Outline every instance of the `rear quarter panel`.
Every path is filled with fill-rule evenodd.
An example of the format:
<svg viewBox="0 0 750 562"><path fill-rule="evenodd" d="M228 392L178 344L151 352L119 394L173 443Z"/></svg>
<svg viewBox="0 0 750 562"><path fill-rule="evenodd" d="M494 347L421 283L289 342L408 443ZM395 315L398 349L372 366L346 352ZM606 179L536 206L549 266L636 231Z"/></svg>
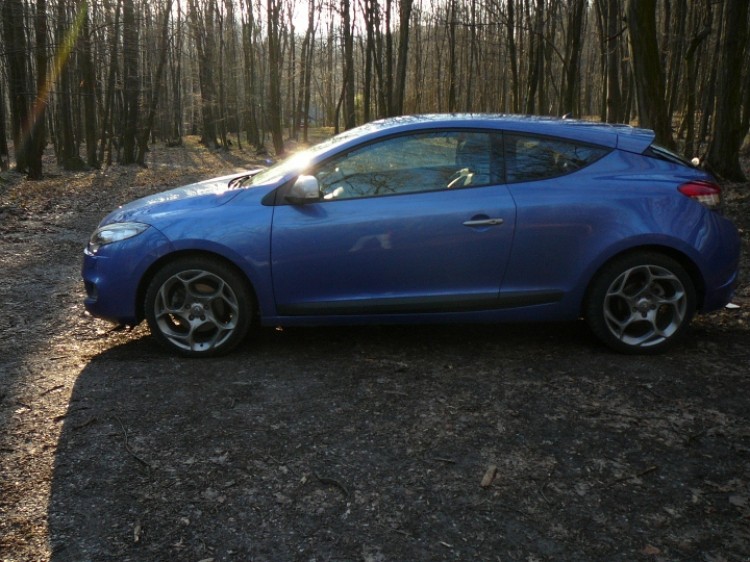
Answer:
<svg viewBox="0 0 750 562"><path fill-rule="evenodd" d="M509 188L517 206L517 228L509 265L501 292L561 290L564 294L555 314L559 319L577 318L589 282L602 265L618 254L641 247L660 247L679 252L692 261L707 285L715 285L728 276L731 266L717 269L716 264L727 262L733 251L726 220L679 193L677 189L683 182L696 177L692 170L654 159L616 150L584 170L558 178L541 181L511 184Z"/></svg>

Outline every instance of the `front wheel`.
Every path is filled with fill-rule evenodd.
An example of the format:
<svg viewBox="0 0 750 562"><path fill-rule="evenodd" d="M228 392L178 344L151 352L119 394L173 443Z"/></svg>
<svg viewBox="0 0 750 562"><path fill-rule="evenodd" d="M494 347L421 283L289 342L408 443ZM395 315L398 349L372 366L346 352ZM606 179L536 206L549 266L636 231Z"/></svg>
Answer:
<svg viewBox="0 0 750 562"><path fill-rule="evenodd" d="M235 270L218 260L206 257L190 257L177 260L168 264L156 273L147 290L145 301L145 315L152 334L166 348L181 355L193 357L206 357L224 354L236 347L247 335L251 322L253 301L247 283Z"/></svg>
<svg viewBox="0 0 750 562"><path fill-rule="evenodd" d="M658 353L670 346L683 335L695 312L696 298L694 285L690 277L678 262L664 255L651 252L626 255L606 265L598 274L593 281L585 303L584 313L587 321L595 335L609 347L624 353Z"/></svg>

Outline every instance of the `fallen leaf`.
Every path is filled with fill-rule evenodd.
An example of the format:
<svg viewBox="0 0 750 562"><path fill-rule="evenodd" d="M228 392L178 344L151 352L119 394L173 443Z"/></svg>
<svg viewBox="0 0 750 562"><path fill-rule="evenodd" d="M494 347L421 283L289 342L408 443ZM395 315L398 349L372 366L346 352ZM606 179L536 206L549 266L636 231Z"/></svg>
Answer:
<svg viewBox="0 0 750 562"><path fill-rule="evenodd" d="M748 507L748 497L740 495L733 495L728 498L731 505L738 507Z"/></svg>
<svg viewBox="0 0 750 562"><path fill-rule="evenodd" d="M490 486L495 478L497 471L497 465L489 465L480 484L481 487L486 488Z"/></svg>

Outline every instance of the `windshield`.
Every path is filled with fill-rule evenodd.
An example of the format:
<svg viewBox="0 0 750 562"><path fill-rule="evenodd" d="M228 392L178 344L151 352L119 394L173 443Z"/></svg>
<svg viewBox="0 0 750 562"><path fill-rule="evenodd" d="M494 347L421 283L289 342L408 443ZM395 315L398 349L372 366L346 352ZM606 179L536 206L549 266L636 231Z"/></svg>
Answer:
<svg viewBox="0 0 750 562"><path fill-rule="evenodd" d="M256 186L274 184L285 178L301 174L317 156L329 149L360 135L374 127L368 123L361 126L341 133L309 148L301 152L296 153L251 177L245 185Z"/></svg>

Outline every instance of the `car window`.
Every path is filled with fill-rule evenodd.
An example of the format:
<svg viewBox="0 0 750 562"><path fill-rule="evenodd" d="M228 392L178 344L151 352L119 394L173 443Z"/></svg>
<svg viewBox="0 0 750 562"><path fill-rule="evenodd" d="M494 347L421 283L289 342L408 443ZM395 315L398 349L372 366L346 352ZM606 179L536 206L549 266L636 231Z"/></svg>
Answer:
<svg viewBox="0 0 750 562"><path fill-rule="evenodd" d="M333 200L379 196L467 187L478 187L500 182L502 178L501 137L498 133L457 131L442 131L398 136L372 143L330 160L319 167L314 173L319 182L323 200Z"/></svg>
<svg viewBox="0 0 750 562"><path fill-rule="evenodd" d="M574 172L591 164L608 153L609 149L571 141L526 135L505 134L505 164L507 172L506 178L509 183L516 182L530 181L560 176Z"/></svg>
<svg viewBox="0 0 750 562"><path fill-rule="evenodd" d="M693 168L697 167L693 163L672 151L664 147L657 144L652 144L644 153L645 155L662 160L664 160L674 164L679 164L688 167Z"/></svg>

